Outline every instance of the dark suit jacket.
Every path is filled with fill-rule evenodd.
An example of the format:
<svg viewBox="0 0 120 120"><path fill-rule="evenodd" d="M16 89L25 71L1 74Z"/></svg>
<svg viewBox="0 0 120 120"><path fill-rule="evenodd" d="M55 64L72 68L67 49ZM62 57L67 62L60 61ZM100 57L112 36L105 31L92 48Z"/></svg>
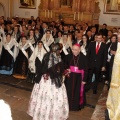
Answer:
<svg viewBox="0 0 120 120"><path fill-rule="evenodd" d="M95 35L97 34L95 34L91 36L91 40L94 41L95 41Z"/></svg>
<svg viewBox="0 0 120 120"><path fill-rule="evenodd" d="M108 35L108 30L106 29L100 29L99 32L106 36Z"/></svg>
<svg viewBox="0 0 120 120"><path fill-rule="evenodd" d="M40 33L37 37L35 34L35 41L37 42L41 40L42 39L42 35Z"/></svg>
<svg viewBox="0 0 120 120"><path fill-rule="evenodd" d="M47 27L45 31L42 27L41 25L40 27L40 31L39 31L42 36L44 35L47 29Z"/></svg>
<svg viewBox="0 0 120 120"><path fill-rule="evenodd" d="M107 58L107 48L106 44L102 42L98 52L98 54L96 54L96 43L98 42L91 42L89 45L87 56L88 58L88 65L89 69L93 69L94 67L100 70L101 70L101 68L106 66Z"/></svg>
<svg viewBox="0 0 120 120"><path fill-rule="evenodd" d="M77 38L76 38L73 43L74 44L72 45L77 44ZM80 46L82 46L82 40L79 42Z"/></svg>
<svg viewBox="0 0 120 120"><path fill-rule="evenodd" d="M116 51L117 49L117 44L119 43L116 42L111 44L113 45L110 47L110 50ZM110 67L114 66L113 65L114 59L114 55L111 55L110 63Z"/></svg>
<svg viewBox="0 0 120 120"><path fill-rule="evenodd" d="M110 49L112 45L112 42L110 42L106 44L107 46L107 50L109 55L111 56L110 51L109 47Z"/></svg>
<svg viewBox="0 0 120 120"><path fill-rule="evenodd" d="M89 43L94 41L94 38L91 36L88 41L89 41Z"/></svg>

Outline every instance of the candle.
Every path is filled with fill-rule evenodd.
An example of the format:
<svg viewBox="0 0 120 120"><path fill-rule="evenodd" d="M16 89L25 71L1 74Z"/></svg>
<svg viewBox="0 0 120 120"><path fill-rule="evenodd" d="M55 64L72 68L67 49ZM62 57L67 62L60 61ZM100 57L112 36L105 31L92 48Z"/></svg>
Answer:
<svg viewBox="0 0 120 120"><path fill-rule="evenodd" d="M91 14L91 22L93 18L93 14Z"/></svg>
<svg viewBox="0 0 120 120"><path fill-rule="evenodd" d="M52 9L51 11L51 19L52 17Z"/></svg>
<svg viewBox="0 0 120 120"><path fill-rule="evenodd" d="M78 21L79 19L79 11L78 13Z"/></svg>
<svg viewBox="0 0 120 120"><path fill-rule="evenodd" d="M45 11L45 19L46 17L46 9Z"/></svg>
<svg viewBox="0 0 120 120"><path fill-rule="evenodd" d="M49 17L49 9L48 11L48 19Z"/></svg>
<svg viewBox="0 0 120 120"><path fill-rule="evenodd" d="M76 17L76 12L74 12L74 21Z"/></svg>
<svg viewBox="0 0 120 120"><path fill-rule="evenodd" d="M81 22L83 19L83 11L81 14Z"/></svg>

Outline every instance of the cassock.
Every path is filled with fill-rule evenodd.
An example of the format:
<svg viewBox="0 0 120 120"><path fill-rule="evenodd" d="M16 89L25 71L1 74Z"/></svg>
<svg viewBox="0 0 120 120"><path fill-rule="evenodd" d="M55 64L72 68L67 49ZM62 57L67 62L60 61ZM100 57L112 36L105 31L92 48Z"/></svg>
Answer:
<svg viewBox="0 0 120 120"><path fill-rule="evenodd" d="M66 69L70 69L71 73L70 72L69 77L66 77L65 82L68 98L69 105L69 109L73 111L77 111L84 107L84 106L86 102L85 98L84 85L83 86L82 81L86 82L87 74L87 61L86 56L85 56L81 53L77 56L75 56L72 54L67 55L65 61L65 65Z"/></svg>

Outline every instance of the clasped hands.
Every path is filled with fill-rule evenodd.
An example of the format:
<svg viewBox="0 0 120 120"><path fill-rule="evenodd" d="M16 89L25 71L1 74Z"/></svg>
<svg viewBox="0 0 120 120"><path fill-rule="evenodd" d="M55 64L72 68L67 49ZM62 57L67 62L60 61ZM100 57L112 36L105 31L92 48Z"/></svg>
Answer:
<svg viewBox="0 0 120 120"><path fill-rule="evenodd" d="M66 69L63 74L64 76L69 77L70 77L70 73L71 73L70 69ZM86 82L82 81L82 84L86 84Z"/></svg>
<svg viewBox="0 0 120 120"><path fill-rule="evenodd" d="M66 69L63 74L64 76L69 77L70 77L70 73L71 73L70 69Z"/></svg>

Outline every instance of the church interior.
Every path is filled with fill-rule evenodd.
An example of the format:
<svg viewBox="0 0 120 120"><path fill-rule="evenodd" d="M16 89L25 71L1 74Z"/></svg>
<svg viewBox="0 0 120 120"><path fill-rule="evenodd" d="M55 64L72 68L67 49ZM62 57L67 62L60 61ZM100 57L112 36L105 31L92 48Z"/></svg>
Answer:
<svg viewBox="0 0 120 120"><path fill-rule="evenodd" d="M3 23L1 22L4 16L4 20L9 20L9 21L15 18L15 20L19 20L20 22L24 20L27 21L31 20L31 15L35 20L38 16L40 20L37 27L39 28L38 26L42 25L42 23L51 24L50 27L54 27L54 23L58 27L61 23L64 26L73 26L82 28L80 31L84 32L85 28L84 29L86 22L88 26L92 26L96 28L96 32L102 29L103 25L107 25L107 30L110 31L115 34L120 34L120 22L119 24L120 16L120 0L0 0L0 27L1 27ZM25 79L17 78L13 77L13 75L9 75L1 74L0 72L0 100L4 100L10 107L11 109L12 119L0 119L3 120L32 120L32 116L31 118L27 113L27 111L32 90L33 90L34 85L35 84L30 82ZM86 92L86 104L84 108L78 111L71 111L69 112L69 116L67 120L111 120L106 118L106 109L107 111L106 103L109 90L109 86L105 82L104 77L103 79L99 81L99 83L97 93L93 94L93 92L90 88L90 90ZM38 119L40 120L56 120L58 119ZM104 35L105 38L104 41L109 37ZM1 52L0 54L0 60L1 58ZM118 119L113 119L116 120L120 120ZM0 109L2 109L1 107L0 105ZM48 28L51 29L53 28Z"/></svg>

